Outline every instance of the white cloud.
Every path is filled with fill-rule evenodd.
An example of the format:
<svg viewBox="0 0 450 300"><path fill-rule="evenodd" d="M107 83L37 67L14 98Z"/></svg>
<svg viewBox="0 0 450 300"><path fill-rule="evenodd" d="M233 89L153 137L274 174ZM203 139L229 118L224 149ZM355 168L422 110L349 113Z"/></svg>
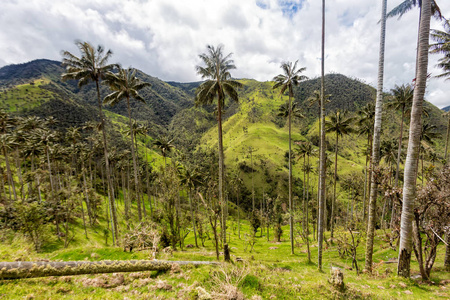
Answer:
<svg viewBox="0 0 450 300"><path fill-rule="evenodd" d="M307 67L306 75L313 77L320 75L321 0L257 0L253 1L231 0L171 0L128 0L66 0L62 1L44 0L3 0L0 16L0 66L13 63L22 63L33 59L44 58L61 60L60 51L64 49L76 53L74 39L87 40L94 44L101 44L114 51L112 62L119 62L125 66L132 66L165 80L194 81L201 79L195 74L195 65L199 63L198 54L204 52L207 44L225 44L225 52L232 52L238 69L234 71L233 76L269 80L280 72L279 62L299 60L299 65ZM378 66L379 36L380 0L337 0L327 1L326 40L326 72L336 72L359 78L372 85L376 84ZM417 9L409 12L399 20L394 19L388 20L386 45L385 90L389 90L396 84L409 83L414 78L418 13ZM450 104L450 82L431 78L426 97L433 103L441 107ZM435 75L441 73L434 66L440 56L431 55L429 72ZM450 16L450 3L441 0L440 7L445 16ZM388 10L399 4L399 0L388 4ZM433 20L431 28L438 28L439 24Z"/></svg>

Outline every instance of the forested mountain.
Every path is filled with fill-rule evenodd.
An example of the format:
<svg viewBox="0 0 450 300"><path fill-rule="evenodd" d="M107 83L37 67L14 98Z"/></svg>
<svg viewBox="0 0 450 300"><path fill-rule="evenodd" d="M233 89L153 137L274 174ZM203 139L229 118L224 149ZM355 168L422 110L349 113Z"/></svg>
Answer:
<svg viewBox="0 0 450 300"><path fill-rule="evenodd" d="M60 103L62 99L75 101L81 105L91 107L87 109L96 111L97 101L94 84L85 86L79 90L75 81L62 82L61 77L65 70L60 62L41 59L22 64L6 66L0 69L0 87L3 91L0 100L4 102L3 107L15 111L28 110L48 101L53 102L56 98ZM146 88L140 92L147 103L131 102L134 118L157 125L167 126L177 112L192 105L192 97L181 90L142 72L138 72L137 76L144 81L152 84L151 88ZM62 105L52 103L36 110L36 114L42 115L49 114L63 122L67 119L73 119L75 116L65 115L65 110L69 115L71 111L83 114L77 118L82 122L91 118L85 112L70 109L64 110L53 110L46 107L51 106L57 107ZM115 107L105 106L105 109L122 115L127 116L125 103L120 103ZM107 87L101 86L101 95L106 96L108 92ZM30 106L30 101L37 103Z"/></svg>

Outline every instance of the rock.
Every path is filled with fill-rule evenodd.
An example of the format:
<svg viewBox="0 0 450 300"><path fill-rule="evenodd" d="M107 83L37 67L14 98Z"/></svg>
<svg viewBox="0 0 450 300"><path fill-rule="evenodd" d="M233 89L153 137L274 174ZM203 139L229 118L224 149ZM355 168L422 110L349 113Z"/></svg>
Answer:
<svg viewBox="0 0 450 300"><path fill-rule="evenodd" d="M269 250L273 250L278 249L278 247L269 247Z"/></svg>
<svg viewBox="0 0 450 300"><path fill-rule="evenodd" d="M100 255L94 252L92 254L91 252L91 256L90 254L91 258L95 258L96 259L100 257Z"/></svg>
<svg viewBox="0 0 450 300"><path fill-rule="evenodd" d="M411 279L415 280L422 279L422 276L420 274L416 274L418 275L411 276Z"/></svg>
<svg viewBox="0 0 450 300"><path fill-rule="evenodd" d="M381 286L376 286L380 289L383 289L384 291L385 287Z"/></svg>
<svg viewBox="0 0 450 300"><path fill-rule="evenodd" d="M392 285L391 283L390 288L393 289L397 288L397 286L393 284Z"/></svg>
<svg viewBox="0 0 450 300"><path fill-rule="evenodd" d="M195 247L191 244L187 244L186 247L187 248L193 248Z"/></svg>
<svg viewBox="0 0 450 300"><path fill-rule="evenodd" d="M406 288L407 286L405 283L401 282L398 284L401 288Z"/></svg>
<svg viewBox="0 0 450 300"><path fill-rule="evenodd" d="M402 292L406 293L404 294L412 295L413 293L413 292L409 290L406 290Z"/></svg>

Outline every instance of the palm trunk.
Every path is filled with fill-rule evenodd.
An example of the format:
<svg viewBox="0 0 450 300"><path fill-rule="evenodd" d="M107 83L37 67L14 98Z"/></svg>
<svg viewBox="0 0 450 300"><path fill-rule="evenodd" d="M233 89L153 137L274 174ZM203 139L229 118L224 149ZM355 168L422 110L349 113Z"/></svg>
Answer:
<svg viewBox="0 0 450 300"><path fill-rule="evenodd" d="M366 155L366 159L364 173L364 177L365 177L364 181L364 185L363 202L363 223L366 219L366 205L367 191L368 173L368 169L367 167L369 159L369 155ZM370 135L368 135L368 149L370 149Z"/></svg>
<svg viewBox="0 0 450 300"><path fill-rule="evenodd" d="M325 100L324 102L325 84L324 80L325 72L324 66L325 54L325 0L322 0L322 36L321 59L321 97L320 101L321 107L321 115L320 136L321 134L320 143L320 165L319 186L318 195L319 193L318 222L318 269L322 271L322 256L324 225L324 220L325 192L326 169L325 134Z"/></svg>
<svg viewBox="0 0 450 300"><path fill-rule="evenodd" d="M337 169L338 149L338 134L336 131L336 138L335 161L334 180L334 186L333 199L331 211L331 220L330 218L331 225L330 223L331 229L331 238L333 238L334 228L334 220L336 200L336 191L337 173Z"/></svg>
<svg viewBox="0 0 450 300"><path fill-rule="evenodd" d="M14 197L14 199L17 203L17 196L15 186L15 184L10 167L8 155L8 150L7 152L6 146L3 146L3 149L6 165L8 180L8 182L11 187L13 191Z"/></svg>
<svg viewBox="0 0 450 300"><path fill-rule="evenodd" d="M106 134L105 122L104 117L102 110L102 106L100 96L99 86L99 82L96 80L96 86L98 102L99 112L101 121L103 142L104 149L105 163L108 187L108 194L109 202L111 217L112 224L113 244L115 245L118 240L118 231L117 216L115 206L115 199L113 185L110 172L107 143Z"/></svg>
<svg viewBox="0 0 450 300"><path fill-rule="evenodd" d="M398 185L399 173L399 167L401 155L402 145L403 129L404 119L404 115L405 107L403 107L402 112L402 117L400 131L399 141L397 157L396 171L395 182L395 189Z"/></svg>
<svg viewBox="0 0 450 300"><path fill-rule="evenodd" d="M446 140L444 156L445 160L447 161L448 153L448 147L450 135L450 113L448 113L448 118L447 129ZM449 164L448 163L448 162L445 163Z"/></svg>
<svg viewBox="0 0 450 300"><path fill-rule="evenodd" d="M129 120L131 143L131 149L133 162L134 174L135 188L135 192L137 200L138 216L140 222L142 219L141 201L140 197L139 188L139 184L137 172L137 166L135 149L134 144L134 134L132 124L132 122L130 104L129 97L127 97L127 107Z"/></svg>
<svg viewBox="0 0 450 300"><path fill-rule="evenodd" d="M289 178L288 182L289 186L289 218L290 232L291 254L294 254L294 245L293 226L294 228L293 219L293 213L292 192L292 174L291 153L291 113L292 115L291 101L292 95L290 90L289 93L289 107L288 124L289 130L288 128L289 134L289 154L288 158L289 162Z"/></svg>
<svg viewBox="0 0 450 300"><path fill-rule="evenodd" d="M423 103L426 86L428 59L428 51L431 13L431 0L422 0L421 17L419 31L418 50L416 80L416 86L414 90L413 102L412 106L408 148L405 166L405 171L403 191L403 199L401 219L400 239L400 243L398 265L398 274L404 277L410 277L410 271L411 250L412 242L412 226L414 201L416 193L417 169L417 165L420 143L420 138L422 127L422 119Z"/></svg>
<svg viewBox="0 0 450 300"><path fill-rule="evenodd" d="M381 133L382 111L383 88L384 66L384 61L386 17L386 4L387 0L382 0L381 26L380 41L379 66L378 67L378 82L376 103L373 141L372 146L372 160L371 167L372 171L371 176L371 186L369 200L369 207L368 218L367 235L365 257L365 267L367 271L372 272L373 247L375 234L376 214L376 203L378 192L378 180L376 179L377 175L380 158L380 143Z"/></svg>
<svg viewBox="0 0 450 300"><path fill-rule="evenodd" d="M198 248L197 236L196 231L195 219L193 209L191 197L191 188L189 188L189 203L191 214L193 228L195 240L195 246Z"/></svg>
<svg viewBox="0 0 450 300"><path fill-rule="evenodd" d="M224 158L223 147L222 124L222 99L220 95L222 91L219 91L218 102L218 136L219 142L218 140L219 160L219 202L221 207L222 215L222 219L223 233L224 237L223 242L225 245L226 241L226 226L224 218L224 194L223 196L224 188Z"/></svg>

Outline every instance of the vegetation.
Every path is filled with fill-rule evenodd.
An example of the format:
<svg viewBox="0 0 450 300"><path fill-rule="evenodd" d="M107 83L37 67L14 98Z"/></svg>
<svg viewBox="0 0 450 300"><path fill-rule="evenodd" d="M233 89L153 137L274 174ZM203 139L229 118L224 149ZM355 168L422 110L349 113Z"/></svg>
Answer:
<svg viewBox="0 0 450 300"><path fill-rule="evenodd" d="M375 100L375 89L357 80L338 74L325 75L322 55L322 77L309 80L301 73L306 70L289 61L280 65L284 72L269 82L233 78L231 73L236 67L222 45L208 47L195 71L206 81L194 83L166 83L134 69L122 69L119 64L111 64L112 52L85 42L76 42L81 56L64 51L62 63L43 60L2 68L0 74L0 252L3 261L20 261L5 266L0 275L7 280L0 287L0 294L8 294L8 298L119 298L248 299L336 298L347 299L448 297L448 270L450 263L448 220L450 216L448 149L449 116L424 101L428 49L429 18L440 10L434 1L406 1L392 13L399 15L415 5L421 5L419 56L415 88L400 83L389 93L383 94L384 5L382 27L379 80ZM203 266L171 265L165 260L221 262ZM445 33L435 32L438 45L431 50L446 55ZM82 276L16 280L30 275L36 276L86 274ZM131 272L125 274L91 275L116 271ZM405 161L402 146L407 141L409 145ZM397 274L390 268L392 262L398 264ZM101 262L122 259L125 263ZM73 264L73 272L64 266Z"/></svg>

